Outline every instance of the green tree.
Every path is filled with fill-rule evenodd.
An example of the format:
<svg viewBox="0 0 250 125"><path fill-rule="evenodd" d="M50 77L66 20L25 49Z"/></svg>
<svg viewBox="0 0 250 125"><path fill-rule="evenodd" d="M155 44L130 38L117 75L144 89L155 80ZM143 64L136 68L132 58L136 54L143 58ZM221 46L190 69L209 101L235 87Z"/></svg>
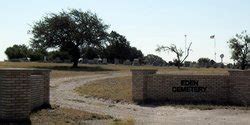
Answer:
<svg viewBox="0 0 250 125"><path fill-rule="evenodd" d="M7 54L8 59L17 59L24 58L28 58L30 53L29 50L29 49L26 45L22 44L24 45L13 45L12 47L8 47L5 52L6 56Z"/></svg>
<svg viewBox="0 0 250 125"><path fill-rule="evenodd" d="M118 33L114 31L113 31L109 34L109 38L108 41L109 41L104 53L106 53L107 58L108 58L112 60L116 58L123 60L128 60L126 59L133 60L135 58L142 58L143 56L142 52L136 48L130 46L130 42L127 40L125 36L121 35Z"/></svg>
<svg viewBox="0 0 250 125"><path fill-rule="evenodd" d="M236 34L234 38L232 38L228 41L230 49L232 50L231 54L231 59L232 59L237 62L240 66L240 67L242 70L246 69L247 63L248 63L247 60L248 48L247 44L250 43L250 37L248 36L246 31L241 32L240 34Z"/></svg>
<svg viewBox="0 0 250 125"><path fill-rule="evenodd" d="M84 50L83 53L83 58L90 59L98 58L102 51L97 48L91 47L87 47L82 50Z"/></svg>
<svg viewBox="0 0 250 125"><path fill-rule="evenodd" d="M199 58L198 61L198 65L201 67L209 67L210 65L211 60L208 58Z"/></svg>
<svg viewBox="0 0 250 125"><path fill-rule="evenodd" d="M143 59L144 56L141 50L139 50L135 47L130 47L129 51L130 49L129 58L131 60L132 60L136 58L139 59Z"/></svg>
<svg viewBox="0 0 250 125"><path fill-rule="evenodd" d="M112 31L109 35L109 41L107 46L106 51L108 55L107 55L109 59L114 60L112 59L117 58L123 60L124 60L128 59L129 53L130 44L129 41L127 41L126 37L121 35L114 31Z"/></svg>
<svg viewBox="0 0 250 125"><path fill-rule="evenodd" d="M150 54L149 54L143 58L144 63L151 65L158 66L163 66L167 64L167 62L160 57L156 55Z"/></svg>
<svg viewBox="0 0 250 125"><path fill-rule="evenodd" d="M186 55L183 55L184 51L181 49L177 49L177 46L173 44L169 46L158 46L156 50L156 51L160 52L162 51L166 51L175 53L177 58L176 59L175 61L178 68L179 70L180 68L180 67L185 60L186 60L189 55L191 48L192 43L190 43L187 49L187 51ZM184 57L184 58L181 57L185 56Z"/></svg>
<svg viewBox="0 0 250 125"><path fill-rule="evenodd" d="M29 53L30 51L29 55L30 61L43 61L45 56L49 55L48 54L48 52L46 50L42 49L29 49Z"/></svg>
<svg viewBox="0 0 250 125"><path fill-rule="evenodd" d="M69 52L65 52L58 50L54 51L48 52L48 60L50 60L51 61L56 59L57 58L61 58L59 59L63 61L67 60L71 60L71 56L67 53Z"/></svg>
<svg viewBox="0 0 250 125"><path fill-rule="evenodd" d="M45 49L52 48L59 49L63 51L68 52L72 58L73 64L73 68L78 67L78 61L84 48L89 46L102 47L107 40L107 33L106 31L109 26L104 24L100 18L96 14L89 12L83 12L80 10L73 9L68 11L63 11L58 14L52 13L44 17L39 21L34 24L30 32L34 35L33 36L31 43L32 46L38 48L47 48Z"/></svg>

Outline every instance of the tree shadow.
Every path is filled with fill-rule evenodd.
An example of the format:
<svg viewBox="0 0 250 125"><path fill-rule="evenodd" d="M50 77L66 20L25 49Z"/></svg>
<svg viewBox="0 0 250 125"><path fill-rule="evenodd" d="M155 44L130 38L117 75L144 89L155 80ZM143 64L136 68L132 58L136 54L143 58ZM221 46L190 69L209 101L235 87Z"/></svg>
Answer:
<svg viewBox="0 0 250 125"><path fill-rule="evenodd" d="M31 125L32 123L30 119L27 119L18 121L10 120L0 120L0 125Z"/></svg>
<svg viewBox="0 0 250 125"><path fill-rule="evenodd" d="M169 106L177 108L195 109L204 110L222 109L226 109L228 108L233 109L237 108L240 109L249 110L250 108L248 106L244 105L235 104L227 102L220 102L220 103L212 101L180 101L181 100L176 101L172 101L166 100L168 101L162 101L146 100L147 101L136 103L139 105L143 107L157 108L158 107L165 106Z"/></svg>
<svg viewBox="0 0 250 125"><path fill-rule="evenodd" d="M0 119L0 125L31 125L32 123L29 117L28 119L14 120L10 120ZM38 107L33 109L31 112L31 113L35 113L41 111L43 109L53 109L51 110L56 109L49 104L44 103L44 104Z"/></svg>
<svg viewBox="0 0 250 125"><path fill-rule="evenodd" d="M119 71L117 70L111 69L100 67L102 66L80 66L77 68L73 68L69 66L36 66L32 68L39 68L48 69L55 70L70 71L84 71L91 72L106 71Z"/></svg>

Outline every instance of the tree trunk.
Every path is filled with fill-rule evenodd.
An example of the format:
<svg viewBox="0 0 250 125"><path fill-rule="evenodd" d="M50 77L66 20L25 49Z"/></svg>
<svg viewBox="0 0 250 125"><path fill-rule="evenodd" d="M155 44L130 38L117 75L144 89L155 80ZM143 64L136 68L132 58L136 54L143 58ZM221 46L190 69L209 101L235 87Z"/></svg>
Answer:
<svg viewBox="0 0 250 125"><path fill-rule="evenodd" d="M181 63L180 58L181 57L177 56L177 60L178 58L177 63L178 69L180 69Z"/></svg>
<svg viewBox="0 0 250 125"><path fill-rule="evenodd" d="M180 69L180 64L178 64L178 69Z"/></svg>
<svg viewBox="0 0 250 125"><path fill-rule="evenodd" d="M246 69L246 61L244 59L241 64L241 69L244 70Z"/></svg>
<svg viewBox="0 0 250 125"><path fill-rule="evenodd" d="M78 47L76 46L72 47L72 49L70 51L70 55L72 55L73 63L72 69L73 68L78 68L78 63L80 56L80 51Z"/></svg>
<svg viewBox="0 0 250 125"><path fill-rule="evenodd" d="M242 60L241 63L241 69L244 70L246 69L247 62L246 58L247 59L247 50L245 50L246 52L243 53L243 56L241 60Z"/></svg>
<svg viewBox="0 0 250 125"><path fill-rule="evenodd" d="M73 60L73 64L72 68L78 68L78 58L77 60Z"/></svg>

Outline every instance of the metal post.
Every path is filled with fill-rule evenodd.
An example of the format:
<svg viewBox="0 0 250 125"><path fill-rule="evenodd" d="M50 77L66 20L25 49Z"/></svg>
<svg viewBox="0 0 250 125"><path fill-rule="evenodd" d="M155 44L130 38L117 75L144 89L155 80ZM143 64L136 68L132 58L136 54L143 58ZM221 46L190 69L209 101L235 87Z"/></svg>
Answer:
<svg viewBox="0 0 250 125"><path fill-rule="evenodd" d="M216 62L216 54L217 56L216 49L216 38L214 36L214 58L215 60L214 61Z"/></svg>

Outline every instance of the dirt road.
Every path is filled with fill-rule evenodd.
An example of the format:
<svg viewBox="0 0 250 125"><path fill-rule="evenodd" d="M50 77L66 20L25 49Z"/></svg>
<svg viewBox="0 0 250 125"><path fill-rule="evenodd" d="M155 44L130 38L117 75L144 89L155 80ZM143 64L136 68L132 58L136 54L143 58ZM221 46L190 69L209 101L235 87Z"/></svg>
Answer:
<svg viewBox="0 0 250 125"><path fill-rule="evenodd" d="M100 74L88 76L82 76L66 78L54 79L51 80L51 100L52 104L56 104L64 107L82 110L91 112L104 114L112 116L116 118L127 119L134 119L137 124L161 124L190 125L199 124L223 125L234 125L238 124L245 125L250 125L250 110L226 109L202 110L192 110L181 108L176 108L169 106L147 107L132 104L128 104L114 103L111 101L97 99L90 97L86 97L80 96L76 93L74 91L75 88L88 83L92 81L116 77L127 76L131 74L119 73L110 73L108 74Z"/></svg>

